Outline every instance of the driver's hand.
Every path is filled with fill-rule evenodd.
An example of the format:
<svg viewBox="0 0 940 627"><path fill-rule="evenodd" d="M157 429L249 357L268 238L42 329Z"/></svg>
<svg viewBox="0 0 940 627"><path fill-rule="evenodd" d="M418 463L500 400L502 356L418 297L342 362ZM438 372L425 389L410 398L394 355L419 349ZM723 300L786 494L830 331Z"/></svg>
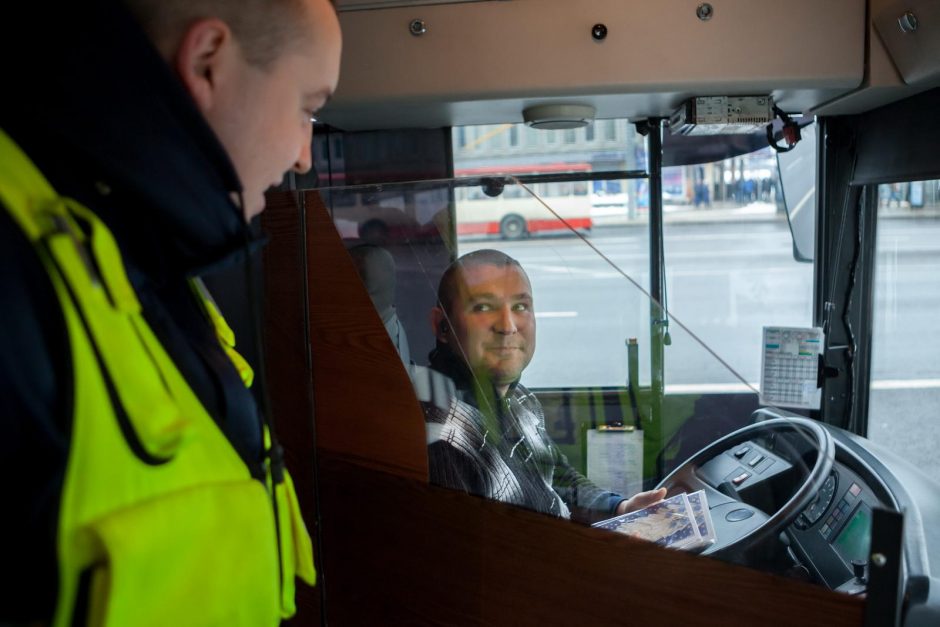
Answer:
<svg viewBox="0 0 940 627"><path fill-rule="evenodd" d="M667 488L659 488L661 489L642 492L638 493L629 499L620 502L616 509L615 514L619 515L642 509L662 500L666 496Z"/></svg>

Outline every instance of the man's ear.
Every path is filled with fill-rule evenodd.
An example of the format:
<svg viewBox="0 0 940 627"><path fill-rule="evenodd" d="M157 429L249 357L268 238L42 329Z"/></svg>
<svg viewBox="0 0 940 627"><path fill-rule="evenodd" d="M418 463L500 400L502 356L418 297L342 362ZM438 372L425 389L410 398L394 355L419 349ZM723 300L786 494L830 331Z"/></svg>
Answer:
<svg viewBox="0 0 940 627"><path fill-rule="evenodd" d="M234 50L234 40L230 29L226 23L217 18L205 18L192 23L184 34L172 60L173 65L183 84L203 114L207 113L214 106L220 74L224 74L225 66Z"/></svg>
<svg viewBox="0 0 940 627"><path fill-rule="evenodd" d="M436 339L442 343L448 343L447 323L445 313L441 307L434 307L431 311L431 319L432 329Z"/></svg>

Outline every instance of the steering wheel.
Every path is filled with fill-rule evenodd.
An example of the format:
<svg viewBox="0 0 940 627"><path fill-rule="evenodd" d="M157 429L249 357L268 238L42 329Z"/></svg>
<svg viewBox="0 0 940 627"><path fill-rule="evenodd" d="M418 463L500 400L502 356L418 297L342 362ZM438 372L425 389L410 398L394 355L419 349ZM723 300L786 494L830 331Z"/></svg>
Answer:
<svg viewBox="0 0 940 627"><path fill-rule="evenodd" d="M704 555L726 558L742 557L750 548L794 522L798 515L810 505L832 470L834 455L834 442L828 431L820 423L801 417L769 419L746 426L708 445L689 458L662 480L656 488L666 487L670 493L705 491L716 534L716 541L701 552ZM759 437L771 437L776 442L786 442L785 438L775 437L789 432L801 434L816 452L815 462L803 482L779 509L769 515L757 507L743 501L732 481L724 479L744 469L750 476L739 484L743 491L772 475L773 464L769 465L765 477L747 466L746 459L736 459L733 453ZM788 464L805 467L799 455L792 449L782 454L780 450L772 450L772 456L778 463L778 470Z"/></svg>

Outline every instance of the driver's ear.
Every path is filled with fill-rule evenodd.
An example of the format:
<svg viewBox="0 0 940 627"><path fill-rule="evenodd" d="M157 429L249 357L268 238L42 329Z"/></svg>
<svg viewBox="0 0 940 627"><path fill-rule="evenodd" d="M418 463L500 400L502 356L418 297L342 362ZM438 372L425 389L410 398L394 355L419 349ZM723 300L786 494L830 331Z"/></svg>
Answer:
<svg viewBox="0 0 940 627"><path fill-rule="evenodd" d="M449 331L449 327L444 310L440 307L433 307L431 311L431 322L433 332L437 341L445 344L448 343Z"/></svg>
<svg viewBox="0 0 940 627"><path fill-rule="evenodd" d="M224 79L234 58L238 52L229 26L223 21L217 18L205 18L193 22L185 31L175 51L171 56L171 62L185 88L189 93L202 113L206 114L215 106L218 95L220 79Z"/></svg>

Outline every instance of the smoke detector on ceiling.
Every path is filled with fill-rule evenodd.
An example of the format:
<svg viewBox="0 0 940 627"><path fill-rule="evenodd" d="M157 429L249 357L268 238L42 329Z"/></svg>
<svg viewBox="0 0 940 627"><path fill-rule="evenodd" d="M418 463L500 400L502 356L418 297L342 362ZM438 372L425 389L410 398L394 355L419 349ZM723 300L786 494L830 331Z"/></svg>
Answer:
<svg viewBox="0 0 940 627"><path fill-rule="evenodd" d="M529 107L523 110L523 117L526 124L533 128L551 130L572 129L586 126L594 120L596 113L595 107L589 105L567 104L547 104Z"/></svg>

